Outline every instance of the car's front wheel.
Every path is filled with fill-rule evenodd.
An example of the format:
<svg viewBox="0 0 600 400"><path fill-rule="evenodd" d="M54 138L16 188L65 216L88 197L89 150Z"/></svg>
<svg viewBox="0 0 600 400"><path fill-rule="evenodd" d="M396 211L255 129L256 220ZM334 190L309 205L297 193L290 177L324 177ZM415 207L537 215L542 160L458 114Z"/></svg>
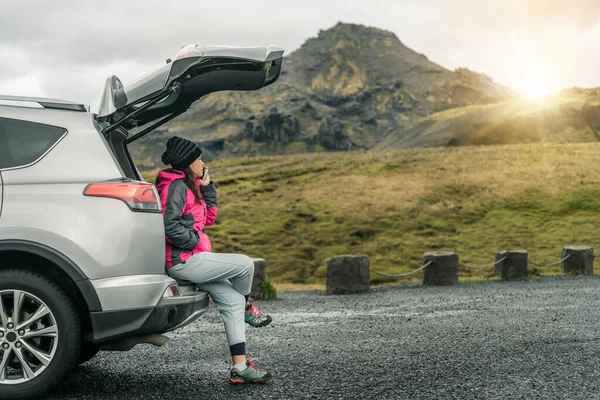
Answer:
<svg viewBox="0 0 600 400"><path fill-rule="evenodd" d="M22 399L40 395L57 385L76 364L79 358L81 343L81 327L79 318L71 299L63 290L50 280L36 273L19 270L1 270L0 275L0 399Z"/></svg>

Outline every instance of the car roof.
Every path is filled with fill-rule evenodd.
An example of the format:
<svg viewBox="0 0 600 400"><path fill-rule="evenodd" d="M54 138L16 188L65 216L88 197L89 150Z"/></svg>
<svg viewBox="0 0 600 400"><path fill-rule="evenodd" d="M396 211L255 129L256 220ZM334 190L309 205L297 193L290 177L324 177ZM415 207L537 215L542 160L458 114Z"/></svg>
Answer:
<svg viewBox="0 0 600 400"><path fill-rule="evenodd" d="M90 112L90 107L86 105L65 100L37 97L2 95L0 93L0 105L9 105L26 107L31 105L26 103L36 103L43 108L65 110L85 112ZM7 102L13 104L6 104Z"/></svg>
<svg viewBox="0 0 600 400"><path fill-rule="evenodd" d="M88 112L75 111L67 109L46 108L20 100L18 102L24 104L20 106L13 104L4 104L0 100L0 119L13 119L54 126L64 128L70 131L75 131L96 130L93 114Z"/></svg>

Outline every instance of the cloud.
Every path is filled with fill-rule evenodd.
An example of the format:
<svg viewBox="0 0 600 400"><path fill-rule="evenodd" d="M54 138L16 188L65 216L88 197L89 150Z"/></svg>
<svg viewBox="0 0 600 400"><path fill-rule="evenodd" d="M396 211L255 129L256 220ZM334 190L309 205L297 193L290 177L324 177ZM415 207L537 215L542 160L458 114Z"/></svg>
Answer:
<svg viewBox="0 0 600 400"><path fill-rule="evenodd" d="M273 43L284 45L289 52L297 48L307 39L341 21L365 24L393 31L407 45L445 67L465 66L484 73L505 84L519 81L519 62L547 65L559 79L555 83L561 87L600 85L597 72L600 68L600 56L596 55L599 42L600 0L506 0L501 2L489 0L381 0L368 2L363 0L278 1L257 0L251 1L234 0L215 2L183 0L158 1L140 0L68 1L4 0L0 14L0 54L4 55L0 69L0 93L37 95L72 99L96 106L106 78L114 73L126 83L158 66L174 55L182 45L191 43L252 45Z"/></svg>
<svg viewBox="0 0 600 400"><path fill-rule="evenodd" d="M468 29L481 28L487 30L493 30L500 33L519 32L539 32L551 25L564 24L585 28L597 24L600 20L600 3L596 0L575 0L571 1L557 0L505 0L501 1L461 0L454 0L450 2L443 0L431 0L423 2L433 9L438 10L444 15L446 20L457 29L465 25Z"/></svg>

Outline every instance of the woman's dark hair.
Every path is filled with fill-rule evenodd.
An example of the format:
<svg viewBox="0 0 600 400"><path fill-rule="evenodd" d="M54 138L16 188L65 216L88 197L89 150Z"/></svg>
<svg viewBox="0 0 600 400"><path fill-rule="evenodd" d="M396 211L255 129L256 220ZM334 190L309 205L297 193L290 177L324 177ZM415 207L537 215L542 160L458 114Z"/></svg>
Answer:
<svg viewBox="0 0 600 400"><path fill-rule="evenodd" d="M186 185L192 192L197 202L200 203L203 201L203 197L201 193L198 185L196 181L195 175L189 166L183 170L185 177L184 181ZM158 185L159 181L159 176L158 174L155 181L155 185ZM164 171L170 171L173 169L168 169Z"/></svg>
<svg viewBox="0 0 600 400"><path fill-rule="evenodd" d="M194 173L189 166L183 171L185 173L185 177L184 181L187 187L191 190L194 195L197 202L201 203L203 199L203 197L200 191L199 186L196 181L196 177Z"/></svg>

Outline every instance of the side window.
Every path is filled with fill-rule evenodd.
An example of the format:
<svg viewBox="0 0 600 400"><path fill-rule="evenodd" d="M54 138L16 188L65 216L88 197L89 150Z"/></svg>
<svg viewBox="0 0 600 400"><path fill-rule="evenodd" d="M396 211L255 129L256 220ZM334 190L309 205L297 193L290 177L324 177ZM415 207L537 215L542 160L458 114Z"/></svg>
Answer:
<svg viewBox="0 0 600 400"><path fill-rule="evenodd" d="M0 118L0 169L19 167L33 163L40 159L67 131L63 128L14 119Z"/></svg>

